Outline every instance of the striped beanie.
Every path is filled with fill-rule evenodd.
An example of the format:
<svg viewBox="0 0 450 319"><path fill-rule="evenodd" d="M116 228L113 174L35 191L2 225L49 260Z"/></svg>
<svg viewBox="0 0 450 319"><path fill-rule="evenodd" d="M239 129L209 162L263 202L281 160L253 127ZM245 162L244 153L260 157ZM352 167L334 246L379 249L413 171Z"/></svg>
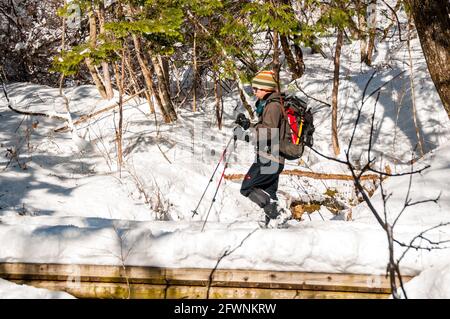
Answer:
<svg viewBox="0 0 450 319"><path fill-rule="evenodd" d="M256 74L252 81L252 87L253 87L269 91L276 91L277 89L277 84L275 80L275 76L274 72L270 70L271 71L260 71L260 72Z"/></svg>

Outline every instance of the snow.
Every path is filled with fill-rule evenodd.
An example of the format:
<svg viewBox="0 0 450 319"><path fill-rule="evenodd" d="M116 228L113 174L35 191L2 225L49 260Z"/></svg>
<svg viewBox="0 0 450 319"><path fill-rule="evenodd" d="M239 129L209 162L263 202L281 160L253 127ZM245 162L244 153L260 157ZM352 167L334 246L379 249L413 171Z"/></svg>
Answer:
<svg viewBox="0 0 450 319"><path fill-rule="evenodd" d="M64 292L57 292L25 285L20 285L4 280L0 278L0 299L73 299L74 297Z"/></svg>
<svg viewBox="0 0 450 319"><path fill-rule="evenodd" d="M407 298L414 299L448 299L450 295L450 264L445 264L442 266L434 267L424 270L421 274L405 284L405 289ZM404 292L399 290L399 291L404 299Z"/></svg>
<svg viewBox="0 0 450 319"><path fill-rule="evenodd" d="M260 229L257 222L264 217L260 209L239 194L240 181L223 180L203 232L201 231L223 168L221 164L194 218L192 214L229 139L236 114L245 110L240 105L235 109L239 97L234 92L224 97L224 127L221 131L216 128L213 99L204 99L195 115L185 108L177 109L179 118L176 124L165 124L157 113L158 128L144 101L135 99L124 106L124 166L118 171L115 138L117 112L108 111L77 125L77 132L54 133L54 129L66 124L55 118L31 118L11 112L0 95L0 242L9 244L0 246L0 262L24 262L69 264L130 265L165 267L211 268L227 252L233 252L221 260L219 268L367 274L385 275L388 256L386 236L365 203L356 206L358 199L351 181L316 180L303 177L281 176L279 188L295 198L323 199L327 190L337 190L336 198L346 206L347 213L351 210L352 221L338 220L325 206L313 214L304 214L301 221L291 220L287 229ZM377 157L375 166L384 171L387 164L394 173L409 172L411 159L420 157L419 150L414 151L418 140L413 122L407 47L394 38L379 44L372 70L358 62L358 43L347 44L343 50L339 104L339 135L343 157L352 133L357 110L361 104L364 89L374 70L378 71L368 86L361 119L350 154L352 159L363 163L367 156L372 114L375 109L372 155ZM399 241L408 243L425 230L429 241L450 241L450 225L432 228L450 222L450 166L449 121L430 78L418 39L413 38L412 45L415 91L420 136L424 141L425 156L415 162L414 168L431 167L412 177L411 188L409 176L391 177L383 181L383 188L389 195L387 218L392 222L403 208L408 190L411 203L439 198L437 202L430 201L408 207L395 225L394 232ZM402 275L418 276L406 285L409 298L450 298L449 285L450 249L421 249L408 251L400 264ZM8 84L9 97L17 108L61 116L67 114L57 89L28 83ZM333 62L305 52L306 74L297 82L310 96L330 102ZM80 86L65 89L73 119L99 110L115 102L101 100L94 86ZM315 112L315 148L328 155L332 154L330 139L331 125L329 108L309 98L309 104ZM286 168L323 173L350 174L346 166L324 159L307 149L300 163L288 161ZM252 146L239 141L226 172L244 174L252 162L254 155ZM0 281L0 297L8 296L27 297L28 293L5 281ZM383 214L382 190L378 186L371 203ZM395 245L395 253L398 258L406 248ZM432 245L417 237L414 243L424 246ZM377 104L375 95L367 96L382 86ZM297 91L296 86L292 83L284 88L288 91ZM366 187L374 189L376 185L367 182Z"/></svg>

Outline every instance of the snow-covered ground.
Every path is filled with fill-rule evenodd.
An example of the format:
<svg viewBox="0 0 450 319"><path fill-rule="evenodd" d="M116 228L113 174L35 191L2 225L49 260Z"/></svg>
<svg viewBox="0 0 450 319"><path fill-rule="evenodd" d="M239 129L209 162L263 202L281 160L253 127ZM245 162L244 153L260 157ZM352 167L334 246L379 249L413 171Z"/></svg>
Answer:
<svg viewBox="0 0 450 319"><path fill-rule="evenodd" d="M287 229L260 229L257 222L263 218L262 211L239 193L240 182L225 180L221 185L204 230L201 230L223 167L219 169L196 215L192 215L229 138L236 113L244 110L239 104L237 95L224 96L224 129L216 129L213 100L205 100L198 113L192 114L187 108L177 109L179 118L176 124L164 125L158 113L158 127L145 102L133 100L126 104L124 114L124 165L119 173L117 166L114 121L118 121L118 113L109 111L78 125L76 133L54 133L54 129L65 124L57 119L23 116L9 110L4 98L0 95L0 243L0 262L72 263L77 264L141 265L165 267L214 267L225 251L234 251L220 262L219 268L374 274L385 274L388 258L387 237L364 203L352 208L352 221L338 220L325 206L313 214L304 214L301 221L291 220ZM412 155L418 140L413 120L407 46L394 39L380 44L375 55L376 74L366 90L369 94L384 84L375 108L376 93L365 101L351 154L353 160L365 162L372 114L375 110L373 155L377 156L377 167L399 173L409 171L408 161L421 155L418 150ZM412 202L440 197L437 201L409 206L393 229L398 240L407 243L425 230L441 224L450 223L450 165L449 122L429 75L416 37L412 43L418 126L426 155L414 164L418 168L430 164L430 168L412 178L409 197ZM409 250L400 265L403 275L420 275L407 285L408 297L435 297L450 298L447 281L450 265L450 249ZM345 45L342 61L342 79L339 100L339 135L342 153L347 147L366 83L374 71L358 63L358 43ZM323 196L327 190L337 190L336 196L348 207L357 200L352 183L282 175L279 188L296 198ZM56 89L27 83L8 84L8 93L15 107L30 111L65 113L64 107ZM307 73L297 82L308 94L325 101L330 101L333 63L317 55L305 54ZM112 104L100 99L94 87L82 86L65 89L74 119ZM332 154L330 132L330 108L311 99L309 103L315 113L315 148L326 154ZM385 191L392 194L387 203L389 220L394 219L403 207L409 186L409 176L387 178L383 185ZM325 173L349 173L345 167L325 159L308 150L301 163L289 162L286 168ZM239 141L226 173L245 173L253 160L253 147ZM450 227L446 225L427 231L429 241L450 241ZM372 198L375 207L383 214L382 196L379 187ZM414 243L424 246L432 244L419 236ZM405 248L396 245L396 256L400 256ZM290 84L285 90L295 92L295 84Z"/></svg>
<svg viewBox="0 0 450 319"><path fill-rule="evenodd" d="M50 290L24 285L20 285L4 280L0 278L0 299L73 299L74 297L67 293L63 292L50 291Z"/></svg>
<svg viewBox="0 0 450 319"><path fill-rule="evenodd" d="M434 267L424 270L421 274L405 284L405 290L408 298L419 299L448 299L450 295L450 265L445 265L438 267Z"/></svg>

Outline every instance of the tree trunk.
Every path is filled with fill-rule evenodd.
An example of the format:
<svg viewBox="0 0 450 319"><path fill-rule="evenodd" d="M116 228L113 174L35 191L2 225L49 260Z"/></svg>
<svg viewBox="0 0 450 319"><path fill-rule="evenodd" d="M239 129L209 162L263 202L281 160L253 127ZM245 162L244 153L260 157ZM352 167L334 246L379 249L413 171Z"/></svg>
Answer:
<svg viewBox="0 0 450 319"><path fill-rule="evenodd" d="M168 90L170 96L170 83L169 66L169 62L167 58L160 55L158 55L158 60L162 68L165 84Z"/></svg>
<svg viewBox="0 0 450 319"><path fill-rule="evenodd" d="M423 52L427 62L429 72L449 118L450 118L450 16L450 3L446 0L407 0L411 10L419 37Z"/></svg>
<svg viewBox="0 0 450 319"><path fill-rule="evenodd" d="M277 84L279 92L281 88L280 86L281 86L279 79L280 67L281 69L280 60L279 37L279 35L277 31L273 31L273 55L272 68L275 75L275 80Z"/></svg>
<svg viewBox="0 0 450 319"><path fill-rule="evenodd" d="M240 87L238 87L238 89L240 96L241 102L242 102L244 107L247 111L249 115L250 119L252 119L253 120L255 116L254 113L254 112L251 106L247 101L244 90Z"/></svg>
<svg viewBox="0 0 450 319"><path fill-rule="evenodd" d="M109 68L109 64L106 62L102 62L102 68L105 88L108 100L112 99L114 96Z"/></svg>
<svg viewBox="0 0 450 319"><path fill-rule="evenodd" d="M86 57L85 62L91 75L94 82L99 92L103 99L107 99L107 95L105 87L96 67L94 66L92 60ZM89 25L90 31L89 42L92 49L96 47L97 34L97 30L96 19L94 13L91 8L88 13L89 19Z"/></svg>
<svg viewBox="0 0 450 319"><path fill-rule="evenodd" d="M109 63L108 63L104 61L102 63L102 67L104 82L106 92L108 100L113 98L114 94L111 81L111 77L109 67ZM100 35L104 34L105 32L105 11L104 6L102 2L100 2L99 5L98 15Z"/></svg>
<svg viewBox="0 0 450 319"><path fill-rule="evenodd" d="M359 0L355 3L358 19L358 27L360 30L360 61L364 63L367 59L367 22L366 18L367 6L365 2L365 0Z"/></svg>
<svg viewBox="0 0 450 319"><path fill-rule="evenodd" d="M217 79L217 74L215 74L214 85L215 98L216 106L216 117L218 125L219 130L223 129L222 128L223 105L222 95L220 81L221 80Z"/></svg>
<svg viewBox="0 0 450 319"><path fill-rule="evenodd" d="M133 67L130 61L130 56L128 50L129 49L125 49L125 65L127 69L127 71L130 77L131 82L134 92L133 94L136 94L139 90L139 83L135 73L133 69Z"/></svg>
<svg viewBox="0 0 450 319"><path fill-rule="evenodd" d="M373 52L375 47L376 29L376 20L377 16L376 12L377 6L377 0L373 0L369 3L367 15L368 15L367 19L367 23L369 28L369 40L367 48L367 53L364 62L369 66L371 66L372 62Z"/></svg>
<svg viewBox="0 0 450 319"><path fill-rule="evenodd" d="M281 35L280 33L280 40L283 51L286 58L289 69L292 75L292 80L299 79L302 75L302 73L299 66L297 65L291 50L290 49L288 39L286 35Z"/></svg>
<svg viewBox="0 0 450 319"><path fill-rule="evenodd" d="M304 73L305 67L303 59L303 53L299 45L296 44L301 42L300 41L296 42L297 36L293 35L294 44L293 44L295 55L292 54L292 50L290 48L288 39L288 35L280 35L280 40L282 48L287 60L288 65L292 74L292 80L300 78ZM300 24L301 19L297 15L294 9L295 3L293 3L289 0L280 0L280 3L284 5L289 6L289 10L293 15L293 16L297 18ZM298 9L302 10L299 5L297 8Z"/></svg>
<svg viewBox="0 0 450 319"><path fill-rule="evenodd" d="M136 36L138 35L132 35L133 42L136 50L136 56L138 60L144 79L147 89L146 97L147 97L148 102L151 113L155 113L154 107L152 102L151 104L151 96L156 96L154 89L153 90L154 85L151 74L150 73L148 63L146 59L143 55L142 53L140 39ZM150 100L147 96L148 94L150 97ZM158 104L161 105L159 102L158 100Z"/></svg>
<svg viewBox="0 0 450 319"><path fill-rule="evenodd" d="M196 38L197 34L195 30L194 32L193 47L193 88L192 86L193 94L193 98L192 111L195 112L196 112L197 106L197 73L198 75L197 66L197 57L196 50L197 52L196 43Z"/></svg>
<svg viewBox="0 0 450 319"><path fill-rule="evenodd" d="M172 101L171 101L169 88L167 86L166 80L164 74L163 66L161 63L161 59L160 55L156 55L149 52L152 62L158 81L158 90L162 105L161 105L165 115L165 122L168 123L176 120L177 118Z"/></svg>
<svg viewBox="0 0 450 319"><path fill-rule="evenodd" d="M334 60L334 74L332 94L332 142L334 153L336 156L340 154L340 150L338 137L337 122L338 97L339 85L340 62L341 50L344 37L344 33L342 29L338 29L337 39Z"/></svg>
<svg viewBox="0 0 450 319"><path fill-rule="evenodd" d="M134 95L139 94L138 92L142 91L140 87L140 84L137 77L132 64L130 61L130 56L128 50L126 50L125 53L125 64L127 68L129 74L134 88ZM155 112L154 108L154 104L152 100L151 94L149 92L148 88L146 88L143 93L144 93L146 99L150 109L150 113L154 113Z"/></svg>
<svg viewBox="0 0 450 319"><path fill-rule="evenodd" d="M296 64L300 72L300 77L304 74L305 70L305 65L303 56L303 52L300 46L296 42L296 38L294 35L294 49L296 61Z"/></svg>
<svg viewBox="0 0 450 319"><path fill-rule="evenodd" d="M122 56L120 70L117 62L114 62L114 68L117 81L117 84L119 92L119 120L118 127L116 130L117 154L117 159L119 174L121 177L121 170L123 163L123 147L122 143L123 135L123 104L124 82L124 64L125 56L124 49L122 49Z"/></svg>
<svg viewBox="0 0 450 319"><path fill-rule="evenodd" d="M412 22L410 18L408 20L408 34L407 41L409 61L410 71L410 78L411 96L413 116L414 126L415 124L416 137L417 137L420 154L423 158L424 152L424 148L422 140L420 133L419 126L417 118L417 113L415 93L414 76L414 68L411 51L411 35L413 27L412 26Z"/></svg>

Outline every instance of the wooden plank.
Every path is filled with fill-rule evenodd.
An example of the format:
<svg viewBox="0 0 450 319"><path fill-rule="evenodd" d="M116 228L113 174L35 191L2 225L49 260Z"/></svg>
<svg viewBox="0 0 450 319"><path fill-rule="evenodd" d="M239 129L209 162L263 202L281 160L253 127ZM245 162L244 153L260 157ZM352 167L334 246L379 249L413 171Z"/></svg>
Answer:
<svg viewBox="0 0 450 319"><path fill-rule="evenodd" d="M211 287L208 295L208 288L199 286L165 285L133 284L93 282L68 283L63 281L40 281L34 280L30 281L18 280L13 281L19 284L25 284L40 288L58 291L64 291L78 298L125 299L129 298L134 299L204 299L208 298L213 299L281 299L386 299L390 294L374 293L363 293L330 291L303 290L295 289L276 289L225 287Z"/></svg>
<svg viewBox="0 0 450 319"><path fill-rule="evenodd" d="M376 276L352 274L307 273L303 272L244 270L235 270L217 269L214 273L212 282L209 281L212 269L180 268L164 268L133 266L127 266L125 270L119 266L87 265L43 264L11 263L2 263L0 267L0 277L10 280L67 281L75 279L81 282L91 282L121 284L126 283L156 285L168 285L225 287L273 289L331 291L370 293L390 293L389 279L384 276ZM409 281L412 277L404 276L404 282Z"/></svg>

